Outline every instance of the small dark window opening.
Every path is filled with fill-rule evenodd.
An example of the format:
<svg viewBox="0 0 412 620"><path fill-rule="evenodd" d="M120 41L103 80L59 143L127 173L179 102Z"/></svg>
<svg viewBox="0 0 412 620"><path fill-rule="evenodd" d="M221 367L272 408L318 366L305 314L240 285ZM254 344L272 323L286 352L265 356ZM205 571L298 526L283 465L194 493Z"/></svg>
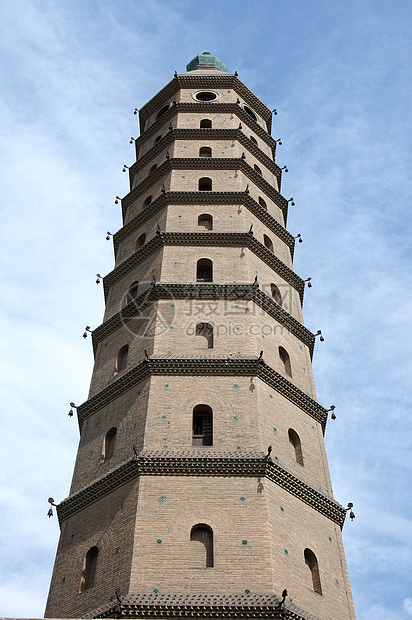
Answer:
<svg viewBox="0 0 412 620"><path fill-rule="evenodd" d="M201 157L205 158L212 157L212 149L209 147L201 147L199 151L199 157Z"/></svg>
<svg viewBox="0 0 412 620"><path fill-rule="evenodd" d="M254 136L251 135L250 138L251 142L255 144L256 145L258 145L258 143Z"/></svg>
<svg viewBox="0 0 412 620"><path fill-rule="evenodd" d="M254 165L254 170L261 176L263 176L262 171L255 163Z"/></svg>
<svg viewBox="0 0 412 620"><path fill-rule="evenodd" d="M120 349L117 355L116 366L116 371L119 372L125 370L127 363L128 354L129 346L126 344Z"/></svg>
<svg viewBox="0 0 412 620"><path fill-rule="evenodd" d="M209 259L200 259L197 263L197 272L196 277L198 282L213 282L213 262Z"/></svg>
<svg viewBox="0 0 412 620"><path fill-rule="evenodd" d="M162 136L163 135L159 135L155 138L154 143L154 144L158 143L161 140Z"/></svg>
<svg viewBox="0 0 412 620"><path fill-rule="evenodd" d="M272 283L271 284L271 292L272 296L277 304L282 305L282 299L280 291L276 284Z"/></svg>
<svg viewBox="0 0 412 620"><path fill-rule="evenodd" d="M209 214L200 214L198 218L198 226L207 230L212 230L213 228L213 219L211 215Z"/></svg>
<svg viewBox="0 0 412 620"><path fill-rule="evenodd" d="M255 114L249 107L245 105L244 108L245 112L255 121L257 121L257 118Z"/></svg>
<svg viewBox="0 0 412 620"><path fill-rule="evenodd" d="M94 586L96 572L98 552L98 548L94 545L87 553L85 559L81 578L81 582L80 591L82 592Z"/></svg>
<svg viewBox="0 0 412 620"><path fill-rule="evenodd" d="M304 551L304 557L306 565L308 566L311 573L312 582L313 590L322 596L322 591L318 563L317 559L314 553L309 549L307 547Z"/></svg>
<svg viewBox="0 0 412 620"><path fill-rule="evenodd" d="M202 119L200 122L200 128L212 128L212 120L208 119Z"/></svg>
<svg viewBox="0 0 412 620"><path fill-rule="evenodd" d="M150 175L153 171L154 172L155 169L156 171L157 165L156 163L152 165L150 169L148 174Z"/></svg>
<svg viewBox="0 0 412 620"><path fill-rule="evenodd" d="M169 108L169 104L167 104L157 113L155 121L156 120L158 120L161 116L167 112Z"/></svg>
<svg viewBox="0 0 412 620"><path fill-rule="evenodd" d="M290 428L288 431L289 441L294 450L294 454L296 462L303 466L304 465L303 458L302 448L300 438L298 434L294 430Z"/></svg>
<svg viewBox="0 0 412 620"><path fill-rule="evenodd" d="M203 322L196 325L195 342L195 348L213 348L213 326L209 323Z"/></svg>
<svg viewBox="0 0 412 620"><path fill-rule="evenodd" d="M204 405L197 405L193 411L193 422L192 445L197 446L213 446L213 413L211 407Z"/></svg>
<svg viewBox="0 0 412 620"><path fill-rule="evenodd" d="M265 247L269 249L272 253L274 252L274 248L272 240L266 235L264 233L264 243Z"/></svg>
<svg viewBox="0 0 412 620"><path fill-rule="evenodd" d="M290 376L292 376L291 370L291 366L290 357L286 350L283 347L279 346L279 357L283 364L285 373L289 375Z"/></svg>
<svg viewBox="0 0 412 620"><path fill-rule="evenodd" d="M137 250L141 248L145 243L146 239L146 233L144 233L137 238L135 249Z"/></svg>
<svg viewBox="0 0 412 620"><path fill-rule="evenodd" d="M208 91L204 91L196 94L196 99L200 101L212 101L216 99L216 97L217 97L215 93Z"/></svg>
<svg viewBox="0 0 412 620"><path fill-rule="evenodd" d="M267 204L264 199L260 196L258 197L258 201L261 207L262 206L266 211L267 209Z"/></svg>
<svg viewBox="0 0 412 620"><path fill-rule="evenodd" d="M152 197L151 195L147 197L146 198L143 203L143 208L147 207L151 202L152 201Z"/></svg>
<svg viewBox="0 0 412 620"><path fill-rule="evenodd" d="M114 427L107 432L105 436L103 457L105 461L112 457L114 453L115 443L116 441L117 429Z"/></svg>
<svg viewBox="0 0 412 620"><path fill-rule="evenodd" d="M214 563L213 554L213 531L207 524L198 524L194 526L193 525L190 536L190 563L192 567L201 568L208 568L213 567Z"/></svg>
<svg viewBox="0 0 412 620"><path fill-rule="evenodd" d="M207 177L199 178L199 182L198 187L199 191L212 191L212 179Z"/></svg>
<svg viewBox="0 0 412 620"><path fill-rule="evenodd" d="M129 288L127 295L127 303L129 303L137 297L138 291L138 285L139 285L138 281L134 281Z"/></svg>

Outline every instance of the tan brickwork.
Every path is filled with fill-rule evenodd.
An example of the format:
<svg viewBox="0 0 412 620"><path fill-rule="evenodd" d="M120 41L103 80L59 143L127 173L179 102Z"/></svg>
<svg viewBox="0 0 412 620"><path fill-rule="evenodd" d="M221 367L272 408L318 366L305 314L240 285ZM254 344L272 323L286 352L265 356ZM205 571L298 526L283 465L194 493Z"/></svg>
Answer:
<svg viewBox="0 0 412 620"><path fill-rule="evenodd" d="M282 229L287 201L277 193L281 174L273 161L276 144L266 132L269 110L235 77L213 68L189 73L182 89L178 77L140 111L143 134L136 142L137 162L130 170L131 191L123 200L124 228L116 237L115 271L104 279L106 307L102 325L94 339L95 362L87 405L80 412L81 434L70 494L58 510L62 529L45 617L81 617L117 603L115 590L120 587L120 597L192 595L279 597L286 587L302 618L355 620L340 528L344 510L334 501L323 436L326 412L317 404L311 361L312 334L287 327L288 315L303 326L301 302L302 282L293 272L290 239ZM197 281L197 261L208 258L213 264L213 283L229 285L235 294L241 284L253 285L282 307L282 325L243 294L230 299L212 298L206 283ZM213 192L247 192L277 223L256 215L242 204L231 204L234 195L214 201ZM197 297L179 299L167 294L167 284L194 285ZM201 119L210 119L213 129L233 129L236 139L212 138L209 128L199 137ZM185 192L198 192L200 178L212 179L212 192L203 191L198 203L185 202ZM98 552L94 584L85 577L86 555L97 546ZM315 587L305 557L305 549L316 556L321 581ZM216 94L215 103L200 103L195 94L206 90ZM161 195L158 212L154 205L147 220L143 209ZM210 147L212 157L199 157L201 147ZM199 222L200 215L211 216L212 226ZM146 617L159 617L158 607L153 606ZM170 133L170 127L197 131ZM124 314L134 304L134 317ZM155 116L168 106L163 119ZM255 122L246 107L256 114ZM253 367L250 377L243 373Z"/></svg>
<svg viewBox="0 0 412 620"><path fill-rule="evenodd" d="M293 317L302 322L299 296L297 292L292 286L261 259L250 252L249 248L216 246L208 245L200 246L170 245L158 250L150 257L133 269L111 288L107 300L105 320L120 309L123 305L128 288L133 282L138 281L147 285L153 280L153 274L158 282L196 282L196 269L197 261L206 257L213 261L213 277L215 282L231 284L242 283L252 283L257 275L259 284L262 290L270 296L270 283L276 284L280 290L283 300L282 305ZM283 258L289 250L285 249L285 255L281 249L278 258ZM270 237L278 245L275 234Z"/></svg>
<svg viewBox="0 0 412 620"><path fill-rule="evenodd" d="M198 129L200 126L200 121L206 118L212 121L212 129L237 129L241 123L239 116L233 114L224 116L214 113L211 109L210 113L206 112L199 113L195 112L188 114L179 114L176 119L170 120L160 125L154 136L150 136L147 140L142 139L139 151L140 158L154 146L158 137L166 134L169 130L170 125L179 129ZM272 159L272 152L271 147L258 136L250 127L242 125L243 132L248 137L253 136L257 141L259 147L264 154ZM207 138L207 128L205 131L205 138Z"/></svg>
<svg viewBox="0 0 412 620"><path fill-rule="evenodd" d="M346 566L342 564L339 549L341 545L341 531L327 519L283 490L265 481L264 486L267 496L268 505L272 507L268 512L271 536L271 545L273 550L272 561L275 583L284 584L292 595L295 602L299 601L299 605L326 620L347 620L355 617L351 595L347 593L347 579ZM313 589L309 570L304 561L304 550L307 548L311 549L317 557L322 587L322 595L317 594ZM289 584L293 583L293 591Z"/></svg>
<svg viewBox="0 0 412 620"><path fill-rule="evenodd" d="M142 262L134 269L126 274L122 280L116 283L111 289L106 301L106 307L104 317L105 321L120 310L127 303L127 293L130 287L134 282L145 283L145 286L148 286L155 276L157 280L160 280L160 275L162 260L163 250L160 250Z"/></svg>
<svg viewBox="0 0 412 620"><path fill-rule="evenodd" d="M136 445L138 451L143 449L150 384L150 379L121 395L117 400L110 403L100 409L97 415L93 415L85 421L82 427L75 467L70 491L71 495L98 479L133 456L133 445ZM105 434L114 426L117 430L114 452L109 459L103 460L103 447Z"/></svg>
<svg viewBox="0 0 412 620"><path fill-rule="evenodd" d="M211 204L206 207L204 204L194 204L189 205L177 204L171 205L167 208L167 225L166 230L172 232L199 232L198 221L199 214L207 213L213 216L213 232L248 232L251 224L253 224L254 237L263 243L263 234L268 234L272 239L274 243L279 244L279 252L285 252L287 263L291 268L290 250L282 240L277 240L274 232L270 231L262 224L260 220L241 204ZM273 207L273 212L269 207L267 212L278 220L275 216L279 211L278 207Z"/></svg>
<svg viewBox="0 0 412 620"><path fill-rule="evenodd" d="M165 161L166 153L169 152L169 155L172 156L171 149L165 148L162 152L152 159L148 165L143 168L134 176L132 184L132 189L149 176L151 168L155 165L159 166Z"/></svg>
<svg viewBox="0 0 412 620"><path fill-rule="evenodd" d="M136 251L136 241L142 234L146 234L146 243L156 235L158 223L161 231L174 232L201 232L206 230L198 224L199 216L206 213L213 217L213 227L211 232L248 232L252 224L254 237L264 245L264 234L270 238L274 247L274 254L283 260L288 267L292 268L290 249L287 244L283 241L272 231L267 229L260 220L242 205L235 205L231 204L225 205L181 205L175 204L157 213L137 230L132 232L120 245L116 257L116 267Z"/></svg>
<svg viewBox="0 0 412 620"><path fill-rule="evenodd" d="M115 267L116 267L122 262L131 256L136 250L136 245L137 241L142 234L146 235L145 243L146 243L156 236L157 224L162 228L160 229L164 231L167 225L167 210L164 210L156 214L141 227L126 238L125 241L120 244L116 257Z"/></svg>
<svg viewBox="0 0 412 620"><path fill-rule="evenodd" d="M138 199L131 204L127 211L125 219L124 224L128 223L132 218L143 210L143 205L145 201L150 195L153 199L161 193L163 183L167 187L171 186L169 181L170 175L165 175L165 177L153 183L148 190L142 192Z"/></svg>
<svg viewBox="0 0 412 620"><path fill-rule="evenodd" d="M216 96L215 103L236 103L239 97L235 90L217 90L213 88L207 88L208 92L213 92ZM199 88L190 91L186 89L181 89L177 95L174 98L177 103L198 103L199 100L196 98L196 94L203 91L205 89ZM157 115L164 106L172 104L172 100L165 100L164 102L155 113L148 118L145 125L145 131L155 122ZM261 118L257 112L255 112L257 123L263 127L266 131L266 122ZM245 104L241 99L239 105L243 107Z"/></svg>
<svg viewBox="0 0 412 620"><path fill-rule="evenodd" d="M159 195L161 188L161 182L157 184L157 185L155 190L151 193L152 190L145 192L140 198L133 202L127 210L126 218L124 223L126 224L143 211L143 204L145 199L150 195L151 195L153 199ZM265 196L264 200L266 203L268 213L278 222L283 226L284 224L282 211L280 209L270 198ZM251 197L258 203L259 201L259 197L263 197L263 192L252 183L249 183L249 192ZM247 209L242 205L239 206L240 212L244 211L247 212ZM242 186L237 191L242 191L246 188ZM177 206L175 205L169 205L168 209ZM224 205L219 205L223 208L224 208ZM194 207L190 204L190 208Z"/></svg>
<svg viewBox="0 0 412 620"><path fill-rule="evenodd" d="M261 593L271 591L273 587L265 497L257 492L256 480L250 479L174 477L167 478L143 477L139 501L141 517L136 524L133 562L130 589L149 592L156 588L160 591L193 592L201 593L205 589L205 579L211 591L220 592L243 593L246 588ZM212 528L214 541L214 568L191 568L189 560L191 527L203 522ZM210 505L213 500L214 510L210 511Z"/></svg>
<svg viewBox="0 0 412 620"><path fill-rule="evenodd" d="M133 549L133 533L136 517L136 504L138 500L139 481L133 481L113 491L110 495L88 506L65 522L62 528L51 584L49 597L45 612L45 617L62 618L81 618L86 612L107 603L117 587L123 592L127 592L129 588ZM85 555L92 546L97 546L98 551L95 586L80 593L81 577Z"/></svg>
<svg viewBox="0 0 412 620"><path fill-rule="evenodd" d="M270 296L270 284L275 283L279 288L281 292L285 309L298 320L302 323L299 295L295 289L261 259L251 253L247 248L235 247L208 246L198 247L176 246L164 246L161 278L161 282L196 282L196 264L199 259L207 258L213 261L213 277L215 282L232 284L239 283L252 283L257 275L259 284L262 290ZM274 234L271 238L275 241Z"/></svg>
<svg viewBox="0 0 412 620"><path fill-rule="evenodd" d="M212 179L212 189L215 191L243 191L248 184L250 188L251 181L250 178L236 168L231 169L219 170L209 170L211 171L189 169L173 170L170 176L170 187L175 191L197 191L199 179L203 177L208 177ZM271 173L263 168L262 178L264 179L276 189L276 177ZM165 182L167 190L169 185ZM253 171L253 164L251 168Z"/></svg>
<svg viewBox="0 0 412 620"><path fill-rule="evenodd" d="M331 485L320 425L307 415L303 416L297 407L268 388L259 380L253 377L163 377L152 377L144 448L150 449L171 449L188 450L192 448L192 415L194 407L199 404L208 404L214 412L213 429L213 447L202 447L206 452L215 450L236 452L259 451L265 455L270 444L273 449L273 458L281 465L322 492L331 495ZM298 465L291 456L288 434L290 426L300 435L304 457L304 467Z"/></svg>

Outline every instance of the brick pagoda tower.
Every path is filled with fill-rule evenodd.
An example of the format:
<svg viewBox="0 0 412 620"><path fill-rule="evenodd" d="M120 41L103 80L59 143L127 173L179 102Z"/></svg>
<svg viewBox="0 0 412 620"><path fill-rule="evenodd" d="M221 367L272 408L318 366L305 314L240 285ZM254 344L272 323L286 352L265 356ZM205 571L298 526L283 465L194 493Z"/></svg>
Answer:
<svg viewBox="0 0 412 620"><path fill-rule="evenodd" d="M215 55L204 53L197 56L139 111L141 134L136 140L136 161L130 168L130 192L121 200L123 226L114 236L115 267L104 279L106 309L102 324L92 332L95 363L88 400L77 408L80 442L69 497L57 506L61 532L45 617L211 618L276 618L346 620L355 618L341 535L346 512L333 498L323 438L328 412L317 402L311 364L315 335L304 326L301 310L305 283L292 269L295 238L286 230L288 202L281 194L281 170L275 162L276 142L271 136L271 111Z"/></svg>

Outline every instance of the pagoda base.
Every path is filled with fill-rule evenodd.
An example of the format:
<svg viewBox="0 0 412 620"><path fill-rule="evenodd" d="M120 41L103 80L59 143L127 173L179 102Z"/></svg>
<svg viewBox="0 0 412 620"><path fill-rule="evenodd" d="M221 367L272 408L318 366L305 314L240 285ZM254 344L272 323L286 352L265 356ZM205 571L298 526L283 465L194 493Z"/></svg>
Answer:
<svg viewBox="0 0 412 620"><path fill-rule="evenodd" d="M284 604L281 597L274 594L236 594L232 595L210 594L185 594L181 593L171 594L155 593L131 593L114 600L106 606L96 610L90 614L84 616L84 618L130 618L144 620L151 618L167 618L176 619L180 618L195 619L203 618L213 620L229 619L236 618L244 620L249 619L264 619L319 620L319 618L299 608L288 598Z"/></svg>

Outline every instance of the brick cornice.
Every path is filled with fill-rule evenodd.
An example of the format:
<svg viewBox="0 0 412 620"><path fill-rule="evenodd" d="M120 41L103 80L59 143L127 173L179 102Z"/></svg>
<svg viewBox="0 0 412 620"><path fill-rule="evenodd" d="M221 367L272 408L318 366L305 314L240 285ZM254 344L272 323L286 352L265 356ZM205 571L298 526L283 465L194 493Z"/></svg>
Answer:
<svg viewBox="0 0 412 620"><path fill-rule="evenodd" d="M342 528L346 515L346 511L340 504L321 493L282 467L275 461L268 461L264 454L259 458L234 453L232 457L227 451L227 456L217 456L210 453L188 457L174 455L173 452L149 451L147 455L134 457L91 484L61 502L58 506L58 515L60 523L89 505L107 495L122 485L140 476L182 476L245 477L266 478L337 524Z"/></svg>
<svg viewBox="0 0 412 620"><path fill-rule="evenodd" d="M153 185L162 179L173 170L182 170L186 169L203 171L204 170L239 170L282 210L286 223L288 202L275 188L251 167L242 157L238 158L168 158L147 177L126 195L121 199L123 220L125 217L127 208L142 195L148 192ZM165 188L169 190L174 188ZM207 192L208 195L213 192Z"/></svg>
<svg viewBox="0 0 412 620"><path fill-rule="evenodd" d="M190 192L176 191L163 192L137 215L119 230L113 237L114 249L116 254L120 243L162 209L166 208L170 204L219 204L223 205L228 204L242 204L285 243L289 246L293 260L295 242L295 238L272 216L246 192L202 192L194 191Z"/></svg>
<svg viewBox="0 0 412 620"><path fill-rule="evenodd" d="M166 132L158 142L157 142L141 157L129 168L130 183L132 183L133 176L148 164L166 148L177 140L202 140L207 143L211 140L236 140L258 159L261 163L277 177L279 184L281 179L281 170L277 164L271 159L255 144L244 134L243 129L208 129L192 128L190 129L173 129ZM273 150L275 145L270 145Z"/></svg>
<svg viewBox="0 0 412 620"><path fill-rule="evenodd" d="M165 86L140 109L139 114L141 128L150 116L158 111L182 88L200 88L204 90L208 88L230 88L243 98L245 102L259 114L265 121L269 134L271 130L272 112L253 92L249 90L241 80L233 74L221 75L223 74L209 75L196 75L191 73L178 75ZM239 104L224 104L216 102L199 102L191 104L174 104L177 105L209 106L213 106L232 105L240 108Z"/></svg>
<svg viewBox="0 0 412 620"><path fill-rule="evenodd" d="M137 365L87 401L78 407L77 411L80 430L85 419L119 397L142 381L153 375L192 375L255 376L260 379L315 420L320 423L324 433L326 428L327 414L326 409L283 376L264 362L255 358L238 357L234 358L218 357L212 358L170 356L166 358L159 357L146 360Z"/></svg>
<svg viewBox="0 0 412 620"><path fill-rule="evenodd" d="M285 602L284 609L282 614L282 599L274 593L260 594L227 594L218 593L214 594L192 593L163 593L152 592L148 593L130 592L121 598L119 603L109 603L82 617L87 618L132 618L142 620L150 618L162 618L196 620L203 618L210 620L229 620L233 618L241 620L261 620L282 618L288 620L320 620L318 617L300 608L289 599Z"/></svg>
<svg viewBox="0 0 412 620"><path fill-rule="evenodd" d="M275 153L277 144L275 139L258 124L238 105L234 103L215 104L212 110L209 103L187 103L173 104L165 114L164 114L148 128L139 137L135 139L136 154L137 158L140 145L161 131L165 129L165 125L170 125L177 113L184 113L201 112L206 114L210 112L216 113L217 112L234 115L242 124L246 126L270 146ZM206 137L209 131L213 131L213 128L201 128Z"/></svg>
<svg viewBox="0 0 412 620"><path fill-rule="evenodd" d="M154 286L151 286L126 306L94 330L92 334L93 349L96 353L98 344L135 317L137 313L141 313L154 302L164 299L198 299L217 300L221 299L228 300L251 300L295 336L304 344L308 346L312 359L315 339L314 334L292 316L271 298L253 284L230 284L196 283L187 284L173 283L158 283Z"/></svg>
<svg viewBox="0 0 412 620"><path fill-rule="evenodd" d="M170 232L164 232L154 237L140 249L134 253L103 278L105 299L112 286L155 252L164 246L173 245L198 246L210 246L241 247L250 249L253 253L277 273L297 291L303 304L304 287L305 283L300 277L251 234L246 233L194 232L190 233Z"/></svg>

